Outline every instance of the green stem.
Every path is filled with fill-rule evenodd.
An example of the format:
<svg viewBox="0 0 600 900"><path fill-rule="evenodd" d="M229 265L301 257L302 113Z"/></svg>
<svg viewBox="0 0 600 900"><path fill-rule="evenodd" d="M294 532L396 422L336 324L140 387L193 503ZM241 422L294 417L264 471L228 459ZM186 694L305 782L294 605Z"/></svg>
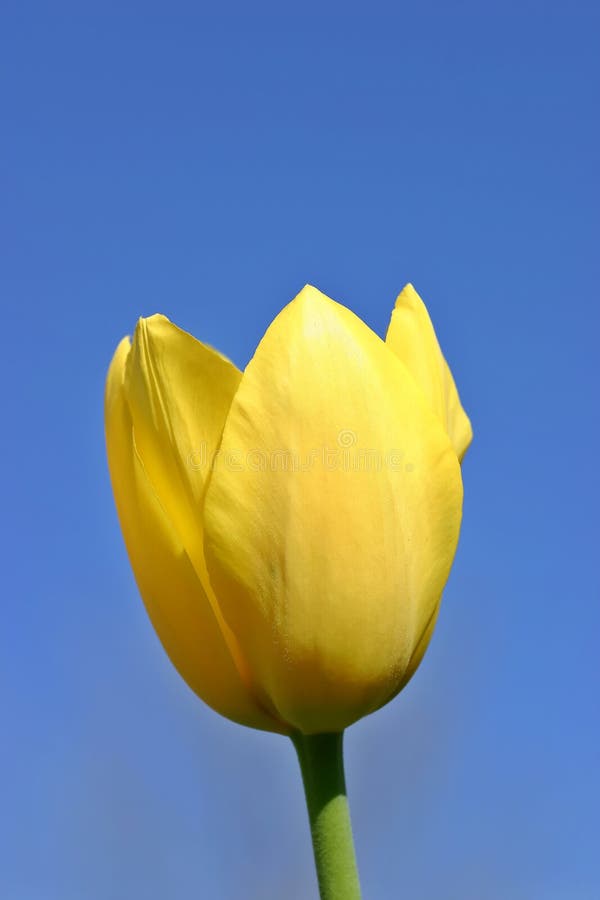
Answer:
<svg viewBox="0 0 600 900"><path fill-rule="evenodd" d="M314 855L321 900L360 900L361 895L353 842L348 802L346 794L343 760L343 733L329 733L310 735L296 733L291 737L298 755L302 773L313 843Z"/></svg>

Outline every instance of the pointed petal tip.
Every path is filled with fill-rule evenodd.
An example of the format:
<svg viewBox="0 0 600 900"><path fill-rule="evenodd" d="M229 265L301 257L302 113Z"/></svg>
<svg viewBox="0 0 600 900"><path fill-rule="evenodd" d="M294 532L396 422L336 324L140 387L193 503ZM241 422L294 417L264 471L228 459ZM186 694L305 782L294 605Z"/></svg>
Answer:
<svg viewBox="0 0 600 900"><path fill-rule="evenodd" d="M141 320L148 324L154 324L160 322L170 322L167 316L161 313L154 313L147 317L141 317Z"/></svg>
<svg viewBox="0 0 600 900"><path fill-rule="evenodd" d="M294 298L292 302L297 304L302 303L321 303L325 301L331 302L331 299L317 288L311 284L307 283Z"/></svg>
<svg viewBox="0 0 600 900"><path fill-rule="evenodd" d="M137 321L134 334L134 338L139 332L146 332L156 326L168 323L168 324L172 324L168 318L163 313L155 313L148 316L140 316Z"/></svg>
<svg viewBox="0 0 600 900"><path fill-rule="evenodd" d="M130 352L131 348L131 337L127 334L119 342L113 354L109 367L109 375L117 369L121 371Z"/></svg>
<svg viewBox="0 0 600 900"><path fill-rule="evenodd" d="M114 354L128 352L131 347L132 340L131 335L128 334L123 337L117 346Z"/></svg>
<svg viewBox="0 0 600 900"><path fill-rule="evenodd" d="M402 306L410 307L419 302L420 298L416 290L411 282L408 282L402 289L396 299L395 308Z"/></svg>

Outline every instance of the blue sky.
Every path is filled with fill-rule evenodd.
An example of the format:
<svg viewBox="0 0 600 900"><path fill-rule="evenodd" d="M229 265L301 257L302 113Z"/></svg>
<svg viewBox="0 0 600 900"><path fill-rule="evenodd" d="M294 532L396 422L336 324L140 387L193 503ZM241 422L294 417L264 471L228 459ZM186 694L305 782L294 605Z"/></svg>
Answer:
<svg viewBox="0 0 600 900"><path fill-rule="evenodd" d="M431 648L410 687L388 707L352 728L347 735L347 772L364 893L371 900L595 900L600 894L597 842L600 797L598 503L598 300L599 16L592 3L321 5L209 5L186 3L17 3L5 2L0 30L2 165L3 441L3 625L0 631L0 689L4 726L1 748L0 894L8 900L192 900L304 900L317 895L297 764L286 740L237 727L206 709L179 679L161 650L137 595L116 520L104 456L102 398L105 371L115 345L140 316L159 311L244 365L273 316L308 281L343 302L383 334L396 293L411 280L426 300L476 431L464 468L466 499L461 543Z"/></svg>

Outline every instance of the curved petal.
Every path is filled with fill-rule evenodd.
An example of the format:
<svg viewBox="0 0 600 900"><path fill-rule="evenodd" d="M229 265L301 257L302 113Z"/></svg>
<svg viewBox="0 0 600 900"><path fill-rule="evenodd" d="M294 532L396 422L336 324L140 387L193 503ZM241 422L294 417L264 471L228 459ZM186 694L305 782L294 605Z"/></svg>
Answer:
<svg viewBox="0 0 600 900"><path fill-rule="evenodd" d="M105 428L110 475L120 522L133 571L151 621L170 659L190 687L208 704L220 713L242 724L269 730L280 730L278 724L258 706L242 681L207 597L187 554L165 514L148 478L134 445L131 418L125 399L123 381L126 362L130 352L129 340L125 338L118 347L109 370L105 399Z"/></svg>
<svg viewBox="0 0 600 900"><path fill-rule="evenodd" d="M203 554L202 508L204 493L229 407L241 377L239 370L226 358L177 327L161 314L139 320L125 370L124 389L132 420L136 447L150 481L165 511L176 530L205 588L209 589Z"/></svg>
<svg viewBox="0 0 600 900"><path fill-rule="evenodd" d="M220 456L230 463L216 466L205 497L205 550L209 573L225 617L240 642L250 666L281 718L307 733L340 730L378 706L401 684L417 644L438 602L454 556L461 518L462 486L459 464L449 439L404 366L357 316L308 286L273 321L249 365L233 400L223 434Z"/></svg>
<svg viewBox="0 0 600 900"><path fill-rule="evenodd" d="M463 457L472 439L472 430L470 422L461 404L453 377L440 348L432 323L424 303L411 284L407 284L398 297L386 337L386 343L405 365L426 396L432 408L446 429L460 461Z"/></svg>

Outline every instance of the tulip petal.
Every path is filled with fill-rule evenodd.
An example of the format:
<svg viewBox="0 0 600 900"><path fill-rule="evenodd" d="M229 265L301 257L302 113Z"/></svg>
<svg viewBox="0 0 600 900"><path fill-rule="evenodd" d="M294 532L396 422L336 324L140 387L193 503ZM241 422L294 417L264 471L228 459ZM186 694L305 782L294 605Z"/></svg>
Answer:
<svg viewBox="0 0 600 900"><path fill-rule="evenodd" d="M356 315L308 286L275 318L248 366L231 405L223 433L220 455L236 463L216 466L207 490L204 509L206 561L225 618L238 638L255 678L261 683L280 717L306 733L338 730L378 707L403 681L415 650L436 608L454 556L461 517L462 485L457 457L446 434L405 367Z"/></svg>
<svg viewBox="0 0 600 900"><path fill-rule="evenodd" d="M136 447L150 481L165 511L176 530L206 589L208 584L204 561L201 511L205 489L230 404L241 377L239 370L226 358L177 327L161 314L138 321L125 372L124 384L127 402L131 414Z"/></svg>
<svg viewBox="0 0 600 900"><path fill-rule="evenodd" d="M448 365L442 353L432 323L424 303L412 285L408 284L398 296L386 337L386 343L402 361L424 393L432 408L445 427L459 459L462 459L472 440L472 430L470 422L461 404L454 380Z"/></svg>
<svg viewBox="0 0 600 900"><path fill-rule="evenodd" d="M237 722L261 729L281 731L280 725L259 706L244 683L228 647L203 587L177 534L171 525L149 480L134 444L131 418L126 401L123 384L126 364L130 351L129 339L125 338L118 347L109 370L105 399L105 427L110 474L119 518L132 567L150 619L171 661L189 686L212 708Z"/></svg>

